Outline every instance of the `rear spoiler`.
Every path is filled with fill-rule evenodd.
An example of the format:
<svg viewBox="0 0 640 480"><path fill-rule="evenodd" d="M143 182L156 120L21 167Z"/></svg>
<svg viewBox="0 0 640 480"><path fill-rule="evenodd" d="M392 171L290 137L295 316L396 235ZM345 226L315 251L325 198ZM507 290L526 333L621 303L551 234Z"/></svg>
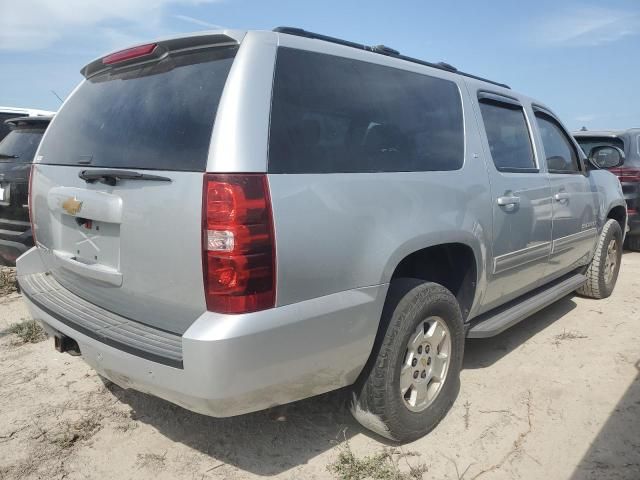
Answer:
<svg viewBox="0 0 640 480"><path fill-rule="evenodd" d="M154 62L172 52L194 50L216 46L230 46L239 45L240 41L234 33L225 31L224 33L202 34L158 41L150 44L136 46L123 50L111 53L95 60L83 67L79 72L87 79L95 75L117 67L150 62ZM122 60L111 60L120 56Z"/></svg>
<svg viewBox="0 0 640 480"><path fill-rule="evenodd" d="M12 128L33 126L45 128L49 124L53 118L53 114L49 116L36 116L32 117L28 116L22 117L12 118L4 121L4 123L8 125Z"/></svg>

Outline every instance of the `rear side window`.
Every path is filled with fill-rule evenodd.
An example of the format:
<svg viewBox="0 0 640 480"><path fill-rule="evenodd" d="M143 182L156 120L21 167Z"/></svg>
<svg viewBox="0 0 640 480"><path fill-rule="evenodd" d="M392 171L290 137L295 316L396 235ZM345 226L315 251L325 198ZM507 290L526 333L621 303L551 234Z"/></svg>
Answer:
<svg viewBox="0 0 640 480"><path fill-rule="evenodd" d="M272 103L269 155L269 171L273 173L315 173L455 170L462 167L464 158L463 114L458 86L453 82L402 70L335 56L281 47L278 51Z"/></svg>
<svg viewBox="0 0 640 480"><path fill-rule="evenodd" d="M546 159L548 171L551 173L574 173L580 171L577 153L573 145L568 136L556 121L552 117L541 112L536 112L535 114L542 141Z"/></svg>
<svg viewBox="0 0 640 480"><path fill-rule="evenodd" d="M11 131L0 143L0 162L7 160L19 163L32 163L35 153L44 133L44 129L29 129L21 128Z"/></svg>
<svg viewBox="0 0 640 480"><path fill-rule="evenodd" d="M40 151L40 163L168 170L203 171L206 167L209 146L216 112L226 79L236 52L236 47L219 47L210 49L171 54L157 62L129 68L124 67L91 77L83 83L58 113L47 134Z"/></svg>
<svg viewBox="0 0 640 480"><path fill-rule="evenodd" d="M490 100L480 100L480 108L482 117L493 162L499 171L512 172L528 172L537 171L532 144L523 108L518 105Z"/></svg>

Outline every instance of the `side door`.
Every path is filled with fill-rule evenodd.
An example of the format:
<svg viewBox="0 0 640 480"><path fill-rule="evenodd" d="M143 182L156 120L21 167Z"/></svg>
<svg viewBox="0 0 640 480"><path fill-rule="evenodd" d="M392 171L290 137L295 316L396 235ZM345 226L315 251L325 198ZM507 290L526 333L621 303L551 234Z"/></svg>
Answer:
<svg viewBox="0 0 640 480"><path fill-rule="evenodd" d="M479 116L484 134L485 149L493 202L493 262L491 266L490 279L484 299L486 309L492 308L508 301L534 288L546 270L546 265L551 249L551 189L547 175L541 170L532 139L530 120L521 103L516 99L482 91L478 95Z"/></svg>
<svg viewBox="0 0 640 480"><path fill-rule="evenodd" d="M552 247L547 277L556 277L588 263L597 237L597 206L586 171L574 142L555 116L548 110L533 106L541 144L541 151L544 152L553 201L552 238Z"/></svg>

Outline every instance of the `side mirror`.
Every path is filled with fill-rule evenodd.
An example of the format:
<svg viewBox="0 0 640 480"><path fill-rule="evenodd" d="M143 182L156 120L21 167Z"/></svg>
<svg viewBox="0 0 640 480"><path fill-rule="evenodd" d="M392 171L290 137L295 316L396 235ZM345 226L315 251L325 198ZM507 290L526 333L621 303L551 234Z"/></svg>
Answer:
<svg viewBox="0 0 640 480"><path fill-rule="evenodd" d="M609 169L623 165L625 158L624 152L620 148L613 146L598 146L591 149L589 156L589 161L595 166L600 169Z"/></svg>

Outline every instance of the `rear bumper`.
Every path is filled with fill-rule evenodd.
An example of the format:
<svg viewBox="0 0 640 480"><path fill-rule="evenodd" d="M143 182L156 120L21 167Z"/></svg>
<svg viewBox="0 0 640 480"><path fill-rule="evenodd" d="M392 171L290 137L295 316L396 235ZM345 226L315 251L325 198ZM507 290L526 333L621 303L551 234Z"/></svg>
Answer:
<svg viewBox="0 0 640 480"><path fill-rule="evenodd" d="M132 354L100 341L59 319L65 314L63 305L53 316L51 308L43 309L38 303L37 295L25 300L34 318L42 322L50 332L58 331L74 339L79 344L84 360L98 372L120 386L155 395L199 413L220 417L232 416L291 402L352 384L366 362L373 344L387 288L386 284L342 292L286 306L245 315L221 315L205 311L182 336L182 368L166 365ZM43 268L38 251L34 248L18 259L18 281L25 281L27 276L41 273Z"/></svg>

